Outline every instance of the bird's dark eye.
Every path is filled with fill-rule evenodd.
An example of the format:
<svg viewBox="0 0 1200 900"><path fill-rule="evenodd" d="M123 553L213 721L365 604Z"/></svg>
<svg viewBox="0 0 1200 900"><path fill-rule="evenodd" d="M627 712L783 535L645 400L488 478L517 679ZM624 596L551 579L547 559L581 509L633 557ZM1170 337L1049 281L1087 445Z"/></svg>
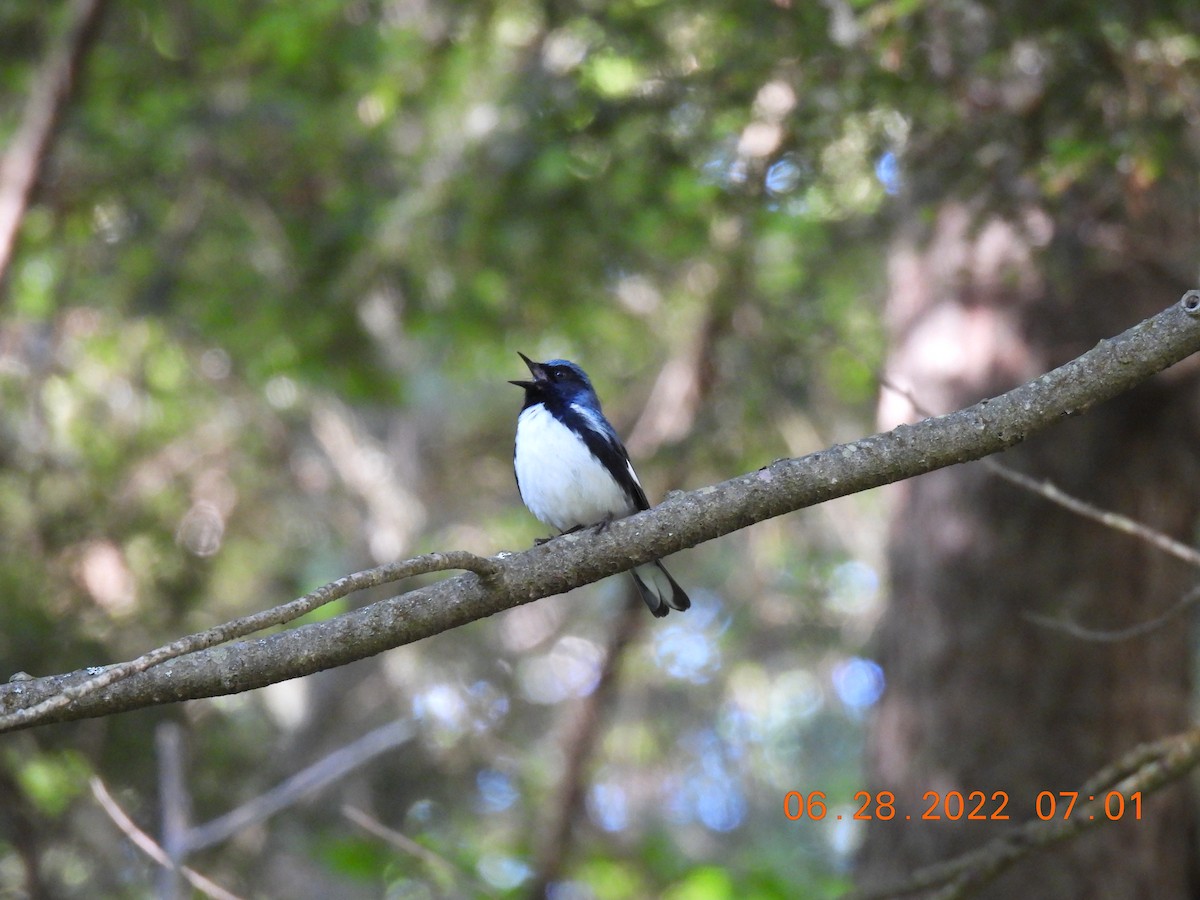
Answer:
<svg viewBox="0 0 1200 900"><path fill-rule="evenodd" d="M561 381L565 376L564 370L555 368L557 369L552 370L552 378L556 381Z"/></svg>

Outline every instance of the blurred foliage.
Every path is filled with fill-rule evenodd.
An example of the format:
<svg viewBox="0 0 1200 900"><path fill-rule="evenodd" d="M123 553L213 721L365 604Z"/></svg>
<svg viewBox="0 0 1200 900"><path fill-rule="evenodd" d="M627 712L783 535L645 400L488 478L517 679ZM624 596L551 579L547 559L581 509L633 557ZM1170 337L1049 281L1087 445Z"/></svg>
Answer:
<svg viewBox="0 0 1200 900"><path fill-rule="evenodd" d="M0 583L7 610L0 651L5 670L42 674L126 658L192 629L281 602L348 571L431 548L524 548L540 531L519 504L510 469L521 352L578 359L592 374L617 426L628 434L674 362L691 369L705 400L680 426L643 440L639 466L651 492L706 483L867 430L882 342L877 306L888 235L933 200L954 194L1003 213L1037 203L1052 214L1103 217L1196 168L1200 44L1193 4L890 2L431 4L423 0L167 3L114 4L57 142L3 289L0 358ZM211 819L389 718L412 716L420 738L321 796L191 862L230 890L266 897L518 895L563 767L562 728L594 681L625 583L614 579L334 672L246 695L12 736L0 764L19 792L0 829L0 892L44 882L59 896L149 896L153 874L79 788L88 773L100 775L147 831L158 827L153 726L170 717L189 729L188 783L197 820ZM864 645L880 599L881 518L876 497L856 497L764 525L684 555L672 566L697 600L693 612L649 625L624 662L618 703L599 746L562 898L834 896L845 884L856 835L849 823L786 821L784 792L822 790L846 811L856 789L861 717L883 686ZM12 134L41 56L64 25L64 3L0 8L0 140ZM443 860L434 867L359 831L337 812L348 799Z"/></svg>

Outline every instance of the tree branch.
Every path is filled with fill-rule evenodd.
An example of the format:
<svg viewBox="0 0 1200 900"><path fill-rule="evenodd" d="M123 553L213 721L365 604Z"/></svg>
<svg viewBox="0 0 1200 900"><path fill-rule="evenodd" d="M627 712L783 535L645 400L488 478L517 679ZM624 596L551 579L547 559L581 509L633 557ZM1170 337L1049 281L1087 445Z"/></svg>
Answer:
<svg viewBox="0 0 1200 900"><path fill-rule="evenodd" d="M75 85L87 51L96 35L106 4L105 0L76 0L70 13L71 23L60 43L34 74L30 92L20 124L0 162L0 282L7 270L20 226L31 195L46 161L52 135Z"/></svg>
<svg viewBox="0 0 1200 900"><path fill-rule="evenodd" d="M133 660L100 669L86 669L83 681L75 678L79 673L62 677L72 679L70 683L39 702L0 715L0 732L46 721L54 711L110 685L170 660L252 634L267 628L288 623L330 602L361 590L423 574L460 568L472 572L487 579L499 569L494 561L462 551L428 554L345 576L297 599L265 611L239 618L161 646ZM12 692L24 693L24 686L35 680L19 672L10 679Z"/></svg>
<svg viewBox="0 0 1200 900"><path fill-rule="evenodd" d="M1051 372L999 396L955 412L794 459L783 459L725 482L672 496L654 509L614 522L601 532L594 529L560 537L525 552L495 556L496 573L485 579L472 572L335 617L256 640L207 649L155 666L19 724L72 720L176 701L244 691L340 665L431 636L542 597L558 594L785 513L992 454L1017 444L1030 435L1114 397L1200 349L1200 291L1189 291L1179 302ZM0 687L0 715L33 707L87 679L87 672L20 681Z"/></svg>

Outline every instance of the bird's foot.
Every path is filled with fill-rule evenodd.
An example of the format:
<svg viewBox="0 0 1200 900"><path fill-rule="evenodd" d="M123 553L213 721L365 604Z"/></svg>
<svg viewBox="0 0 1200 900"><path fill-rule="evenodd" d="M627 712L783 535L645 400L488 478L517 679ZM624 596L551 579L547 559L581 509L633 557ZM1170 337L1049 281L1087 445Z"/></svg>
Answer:
<svg viewBox="0 0 1200 900"><path fill-rule="evenodd" d="M559 535L553 535L539 538L535 538L535 546L539 546L551 541L557 537L577 532L583 529L586 526L578 525L559 533Z"/></svg>

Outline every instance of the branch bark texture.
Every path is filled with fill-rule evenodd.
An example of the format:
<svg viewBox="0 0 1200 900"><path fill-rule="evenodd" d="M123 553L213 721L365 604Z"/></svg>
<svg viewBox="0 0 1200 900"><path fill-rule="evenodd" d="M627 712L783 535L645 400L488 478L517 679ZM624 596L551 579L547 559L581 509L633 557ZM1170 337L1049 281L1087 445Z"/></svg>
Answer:
<svg viewBox="0 0 1200 900"><path fill-rule="evenodd" d="M495 573L467 573L330 619L261 638L214 647L171 660L76 699L27 724L75 720L171 702L239 692L338 666L431 636L542 597L558 594L786 513L1002 451L1035 433L1117 395L1200 350L1200 291L1189 291L1179 302L1064 365L1010 391L964 409L798 458L780 459L760 469L712 486L672 495L656 508L611 524L607 529L567 535L521 553L497 555ZM0 716L33 706L89 678L85 671L0 685Z"/></svg>

